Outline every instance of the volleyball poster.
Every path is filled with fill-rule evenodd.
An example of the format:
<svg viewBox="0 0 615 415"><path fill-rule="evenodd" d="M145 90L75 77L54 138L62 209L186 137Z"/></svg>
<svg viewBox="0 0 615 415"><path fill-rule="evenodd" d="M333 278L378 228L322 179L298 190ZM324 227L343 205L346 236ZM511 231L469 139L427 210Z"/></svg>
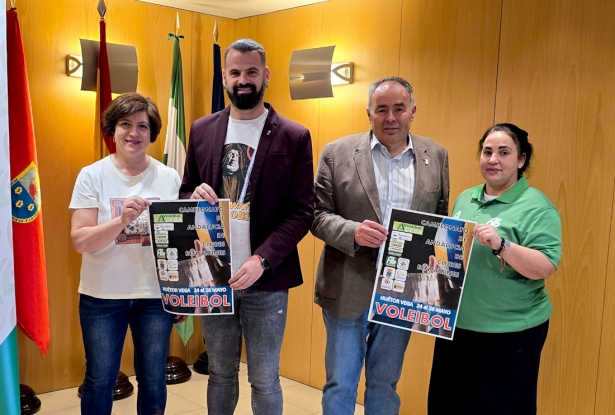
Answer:
<svg viewBox="0 0 615 415"><path fill-rule="evenodd" d="M230 204L228 199L223 199L213 205L203 200L154 201L149 207L149 222L152 245L163 305L166 311L176 314L201 315L233 314L233 292L229 285L231 274L230 223Z"/></svg>
<svg viewBox="0 0 615 415"><path fill-rule="evenodd" d="M470 260L475 222L410 210L392 209L388 228L389 234L380 251L374 288L368 320L378 323L449 339L453 338L457 315L462 295L466 272Z"/></svg>

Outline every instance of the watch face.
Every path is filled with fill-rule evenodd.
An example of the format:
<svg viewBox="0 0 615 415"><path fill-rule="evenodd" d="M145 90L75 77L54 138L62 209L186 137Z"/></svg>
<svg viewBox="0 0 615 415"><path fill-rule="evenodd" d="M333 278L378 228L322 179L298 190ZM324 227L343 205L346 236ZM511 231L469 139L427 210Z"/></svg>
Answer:
<svg viewBox="0 0 615 415"><path fill-rule="evenodd" d="M268 262L265 258L261 258L261 264L264 270L268 270L270 267Z"/></svg>

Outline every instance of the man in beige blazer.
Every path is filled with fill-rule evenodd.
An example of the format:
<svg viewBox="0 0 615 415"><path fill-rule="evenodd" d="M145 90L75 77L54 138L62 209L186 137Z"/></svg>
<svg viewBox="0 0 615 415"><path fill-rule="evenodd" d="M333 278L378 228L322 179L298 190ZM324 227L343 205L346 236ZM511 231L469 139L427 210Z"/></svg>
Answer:
<svg viewBox="0 0 615 415"><path fill-rule="evenodd" d="M375 280L378 251L388 232L385 226L392 208L402 208L447 215L449 192L448 157L447 150L428 138L409 134L416 110L411 85L405 80L397 77L381 78L370 87L367 113L371 126L371 132L342 138L326 145L322 153L315 182L316 196L315 220L312 227L313 234L325 242L318 269L314 301L322 307L327 334L325 361L327 381L323 389L323 415L353 415L360 374L364 361L366 368L365 415L391 415L399 413L400 401L395 389L402 370L403 358L410 336L409 331L367 322L367 314Z"/></svg>

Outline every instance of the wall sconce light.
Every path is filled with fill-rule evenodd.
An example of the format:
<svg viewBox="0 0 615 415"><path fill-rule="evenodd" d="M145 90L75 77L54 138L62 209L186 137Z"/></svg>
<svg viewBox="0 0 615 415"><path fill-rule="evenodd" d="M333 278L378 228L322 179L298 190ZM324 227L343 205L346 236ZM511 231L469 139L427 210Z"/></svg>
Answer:
<svg viewBox="0 0 615 415"><path fill-rule="evenodd" d="M332 64L332 60L335 46L324 47L293 51L289 67L289 87L292 100L333 97L332 85L352 84L354 73L354 64L350 62Z"/></svg>
<svg viewBox="0 0 615 415"><path fill-rule="evenodd" d="M66 72L67 76L76 77L81 78L83 75L82 56L78 55L66 55Z"/></svg>
<svg viewBox="0 0 615 415"><path fill-rule="evenodd" d="M344 63L332 64L331 67L331 77L330 75L332 85L345 85L353 83L354 71L354 62L346 62Z"/></svg>
<svg viewBox="0 0 615 415"><path fill-rule="evenodd" d="M331 85L331 67L333 54L335 46L317 48L300 50L293 51L289 67L289 87L292 100L333 97L333 93Z"/></svg>
<svg viewBox="0 0 615 415"><path fill-rule="evenodd" d="M108 54L112 93L118 94L126 92L132 92L136 91L138 79L138 68L136 48L132 46L107 43L107 50ZM98 56L100 47L99 42L85 39L80 39L82 52L82 56L76 55L66 55L66 72L67 76L82 77L81 90L86 91L96 91L97 85Z"/></svg>

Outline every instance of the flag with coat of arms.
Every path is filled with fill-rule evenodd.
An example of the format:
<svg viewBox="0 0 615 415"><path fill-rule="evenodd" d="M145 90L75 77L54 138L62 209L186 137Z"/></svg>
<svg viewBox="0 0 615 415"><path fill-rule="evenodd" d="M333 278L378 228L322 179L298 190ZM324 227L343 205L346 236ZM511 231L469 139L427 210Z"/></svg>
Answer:
<svg viewBox="0 0 615 415"><path fill-rule="evenodd" d="M6 10L6 20L0 18L1 42L6 44L6 59L3 50L1 60L6 63L6 72L0 73L0 134L6 140L0 149L0 159L9 161L0 167L0 180L7 191L0 195L0 220L8 225L0 235L0 287L0 338L0 414L17 415L21 414L16 323L24 334L35 342L43 356L47 353L50 339L47 286L40 190L31 106L24 50L16 9Z"/></svg>
<svg viewBox="0 0 615 415"><path fill-rule="evenodd" d="M44 357L47 352L50 340L47 281L42 219L40 183L37 164L34 130L24 51L16 11L10 9L7 13L8 36L7 41L9 121L11 188L15 274L15 287L17 302L17 323L24 333L35 342Z"/></svg>

